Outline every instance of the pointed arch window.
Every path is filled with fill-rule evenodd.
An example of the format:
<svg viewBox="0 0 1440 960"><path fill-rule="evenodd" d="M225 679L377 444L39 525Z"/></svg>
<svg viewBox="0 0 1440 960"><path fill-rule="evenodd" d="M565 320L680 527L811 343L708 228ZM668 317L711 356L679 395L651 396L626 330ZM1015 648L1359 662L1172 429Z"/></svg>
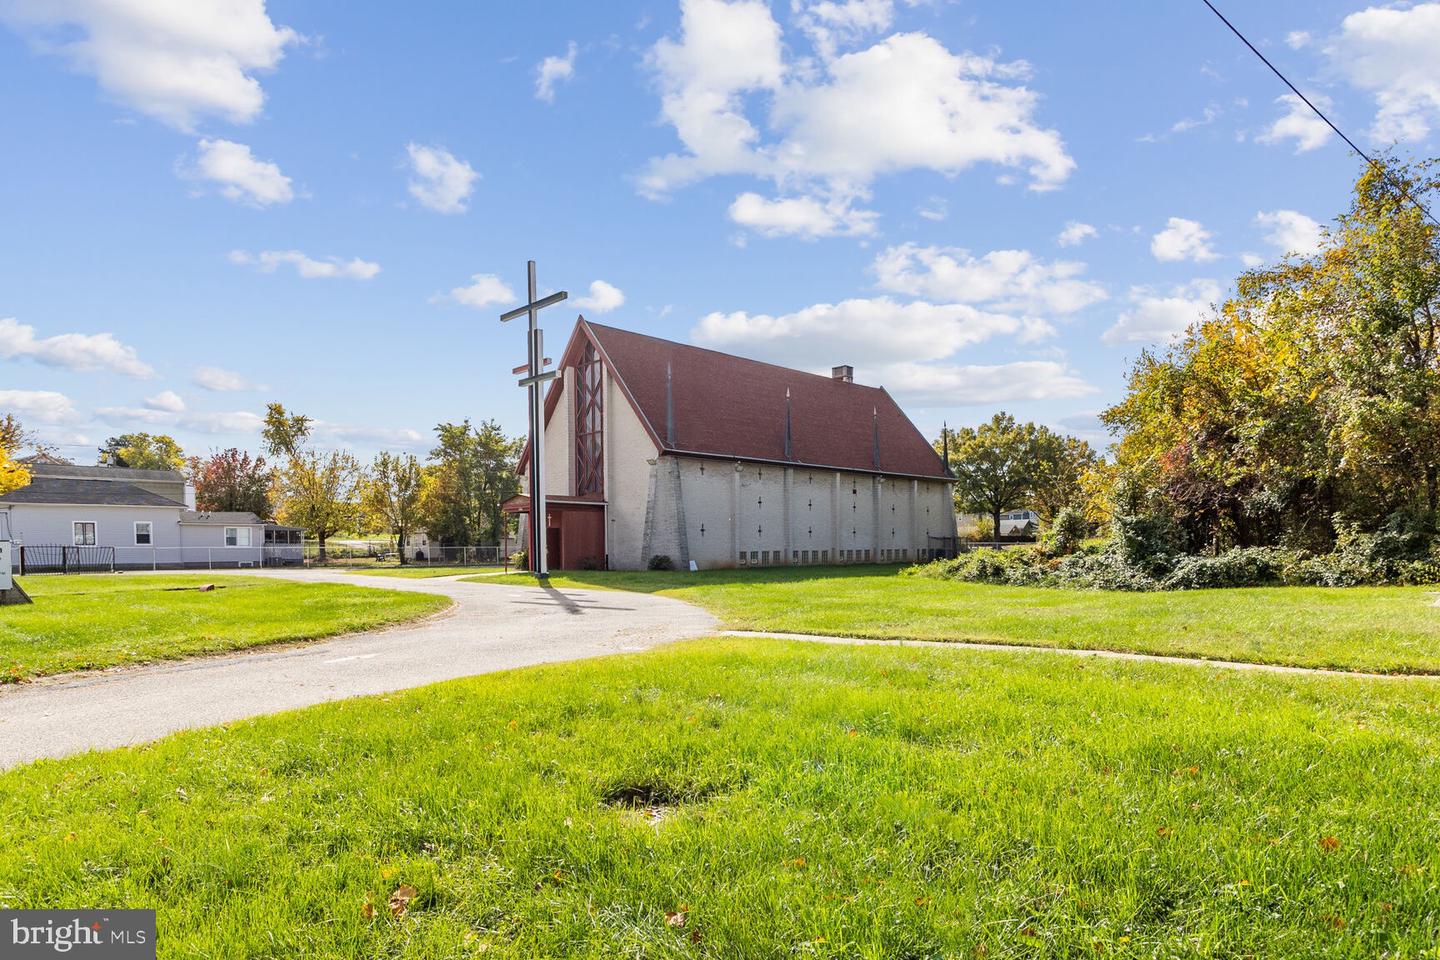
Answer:
<svg viewBox="0 0 1440 960"><path fill-rule="evenodd" d="M593 343L587 343L583 354L577 365L577 384L575 393L576 411L576 495L603 494L603 414L602 367Z"/></svg>

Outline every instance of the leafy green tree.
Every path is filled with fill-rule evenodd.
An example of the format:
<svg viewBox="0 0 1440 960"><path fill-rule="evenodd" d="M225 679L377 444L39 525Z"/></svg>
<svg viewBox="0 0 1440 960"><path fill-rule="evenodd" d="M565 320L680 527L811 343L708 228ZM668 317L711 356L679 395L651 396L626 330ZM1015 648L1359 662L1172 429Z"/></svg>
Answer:
<svg viewBox="0 0 1440 960"><path fill-rule="evenodd" d="M405 542L407 535L419 523L424 471L416 457L410 454L399 455L381 451L372 464L365 485L364 502L368 512L380 522L388 532L396 536L399 547L400 564L404 565L407 561Z"/></svg>
<svg viewBox="0 0 1440 960"><path fill-rule="evenodd" d="M281 403L268 404L262 430L262 436L266 451L273 457L282 458L295 456L304 446L309 439L312 431L313 421L307 416L288 413Z"/></svg>
<svg viewBox="0 0 1440 960"><path fill-rule="evenodd" d="M951 439L952 469L956 478L955 493L957 505L966 511L988 514L998 537L1001 513L1023 506L1029 501L1037 471L1037 428L1032 423L1018 424L1011 415L1001 412L976 428L960 428Z"/></svg>
<svg viewBox="0 0 1440 960"><path fill-rule="evenodd" d="M102 465L145 470L180 470L185 466L186 460L182 449L174 439L167 435L136 432L109 438L99 450L98 463Z"/></svg>
<svg viewBox="0 0 1440 960"><path fill-rule="evenodd" d="M283 465L275 470L272 489L279 520L300 527L318 540L318 560L324 564L327 555L326 542L330 536L355 524L359 511L362 471L356 457L345 451L319 452L308 446L313 422L306 416L289 414L281 404L269 404L262 435L266 448L272 455L284 458Z"/></svg>
<svg viewBox="0 0 1440 960"><path fill-rule="evenodd" d="M458 545L472 545L484 542L498 542L504 532L505 519L500 505L520 490L515 468L522 445L520 440L506 436L496 421L486 420L475 428L468 419L459 424L443 423L436 426L436 445L431 452L432 473L426 483L423 500L424 523L431 537L442 542Z"/></svg>
<svg viewBox="0 0 1440 960"><path fill-rule="evenodd" d="M1085 501L1084 478L1100 461L1093 449L1086 441L1039 426L1035 428L1031 449L1033 459L1031 467L1029 504L1039 515L1044 526L1052 525L1060 513L1068 508L1082 509Z"/></svg>

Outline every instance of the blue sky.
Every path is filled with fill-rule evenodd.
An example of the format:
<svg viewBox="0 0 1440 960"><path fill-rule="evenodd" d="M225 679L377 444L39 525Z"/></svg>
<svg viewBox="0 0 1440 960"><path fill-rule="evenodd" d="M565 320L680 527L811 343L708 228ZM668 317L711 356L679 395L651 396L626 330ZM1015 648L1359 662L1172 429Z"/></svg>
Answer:
<svg viewBox="0 0 1440 960"><path fill-rule="evenodd" d="M190 452L257 444L257 416L275 399L318 420L322 444L425 451L436 421L492 417L521 432L525 403L509 372L524 352L521 330L496 320L523 289L525 259L538 259L542 287L569 290L573 301L544 317L553 351L580 310L597 321L819 371L850 362L863 382L885 384L924 430L981 420L1000 408L1100 440L1093 414L1121 396L1127 363L1145 346L1163 342L1225 291L1245 265L1315 244L1317 227L1342 209L1359 164L1339 141L1280 98L1286 91L1197 0L1090 5L928 0L706 0L543 4L271 2L256 0L0 0L0 403L83 463L106 436L133 428L173 433ZM1359 142L1429 156L1440 121L1440 5L1271 0L1221 7Z"/></svg>

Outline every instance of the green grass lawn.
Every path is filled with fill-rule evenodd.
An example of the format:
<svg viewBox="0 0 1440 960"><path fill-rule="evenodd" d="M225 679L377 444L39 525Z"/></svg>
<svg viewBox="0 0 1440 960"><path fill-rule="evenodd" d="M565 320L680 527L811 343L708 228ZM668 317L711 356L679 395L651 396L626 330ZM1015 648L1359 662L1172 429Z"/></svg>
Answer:
<svg viewBox="0 0 1440 960"><path fill-rule="evenodd" d="M429 566L421 565L389 566L370 568L358 568L347 572L364 575L419 579L481 573L487 571L501 571L505 569L500 565L473 564L466 566Z"/></svg>
<svg viewBox="0 0 1440 960"><path fill-rule="evenodd" d="M597 587L661 593L699 604L714 612L727 628L879 638L990 642L1120 651L1378 672L1440 673L1440 613L1434 588L1260 588L1152 593L1130 593L1009 587L901 577L895 567L784 568L686 573L567 572L550 578L556 587ZM533 577L520 574L477 581L492 583L535 582Z"/></svg>
<svg viewBox="0 0 1440 960"><path fill-rule="evenodd" d="M156 907L161 957L175 958L710 957L1431 957L1440 933L1440 717L1434 687L1397 681L1264 675L1153 664L1060 660L962 650L851 648L735 639L694 642L644 654L486 676L177 735L152 745L31 765L0 775L0 907Z"/></svg>
<svg viewBox="0 0 1440 960"><path fill-rule="evenodd" d="M184 575L123 575L28 577L22 582L35 604L0 609L0 682L12 682L47 674L175 658L289 641L307 640L376 627L429 614L450 604L447 598L344 585L299 583L261 577ZM210 582L219 588L208 593L194 589Z"/></svg>

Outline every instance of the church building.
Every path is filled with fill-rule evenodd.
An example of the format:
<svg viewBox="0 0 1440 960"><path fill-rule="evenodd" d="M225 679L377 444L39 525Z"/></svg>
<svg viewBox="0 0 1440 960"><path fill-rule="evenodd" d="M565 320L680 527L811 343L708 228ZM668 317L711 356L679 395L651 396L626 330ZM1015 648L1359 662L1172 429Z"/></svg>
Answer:
<svg viewBox="0 0 1440 960"><path fill-rule="evenodd" d="M955 533L951 476L945 464L884 388L856 384L850 366L838 366L826 377L589 322L579 318L544 399L547 554L552 569L644 569L652 557L667 556L677 568L700 568L903 562L925 559ZM516 496L504 508L520 516L520 543L528 542L528 497ZM519 460L523 489L528 489L529 444Z"/></svg>

